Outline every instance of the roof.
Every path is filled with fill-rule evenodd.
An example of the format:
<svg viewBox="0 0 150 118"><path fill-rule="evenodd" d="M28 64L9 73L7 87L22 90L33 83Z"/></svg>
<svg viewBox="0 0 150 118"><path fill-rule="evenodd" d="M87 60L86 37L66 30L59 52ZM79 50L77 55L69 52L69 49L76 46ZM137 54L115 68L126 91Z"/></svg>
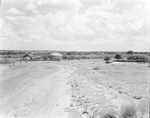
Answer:
<svg viewBox="0 0 150 118"><path fill-rule="evenodd" d="M22 58L28 57L32 58L29 54L25 54Z"/></svg>
<svg viewBox="0 0 150 118"><path fill-rule="evenodd" d="M62 56L62 54L58 53L53 53L49 55L53 56Z"/></svg>

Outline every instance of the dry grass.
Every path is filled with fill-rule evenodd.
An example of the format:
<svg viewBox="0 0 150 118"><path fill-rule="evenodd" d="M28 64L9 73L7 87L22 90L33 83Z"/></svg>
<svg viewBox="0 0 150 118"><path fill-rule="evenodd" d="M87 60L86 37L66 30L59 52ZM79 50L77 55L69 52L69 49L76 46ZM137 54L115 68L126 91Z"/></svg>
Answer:
<svg viewBox="0 0 150 118"><path fill-rule="evenodd" d="M146 118L147 114L149 117L148 113L149 115L149 101L143 100L138 104L138 107L139 115L141 115L141 118Z"/></svg>
<svg viewBox="0 0 150 118"><path fill-rule="evenodd" d="M132 104L128 105L130 104L126 104L122 106L121 109L120 118L137 118L136 113L137 115L137 111L135 105Z"/></svg>
<svg viewBox="0 0 150 118"><path fill-rule="evenodd" d="M0 64L13 64L14 65L17 61L15 59L9 58L4 58L0 59Z"/></svg>

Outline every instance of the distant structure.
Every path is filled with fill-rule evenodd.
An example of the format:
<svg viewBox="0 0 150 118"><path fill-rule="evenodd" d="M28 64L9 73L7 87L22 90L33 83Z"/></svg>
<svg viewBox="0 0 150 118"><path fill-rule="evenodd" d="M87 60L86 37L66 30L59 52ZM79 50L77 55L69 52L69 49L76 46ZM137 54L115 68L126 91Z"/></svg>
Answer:
<svg viewBox="0 0 150 118"><path fill-rule="evenodd" d="M22 58L26 58L28 60L32 60L32 58L29 54L25 54Z"/></svg>
<svg viewBox="0 0 150 118"><path fill-rule="evenodd" d="M24 61L27 63L27 62L32 60L32 58L29 54L25 54L20 61L20 64L23 60Z"/></svg>
<svg viewBox="0 0 150 118"><path fill-rule="evenodd" d="M52 55L51 53L49 57L50 59L50 60L54 61L58 61L62 60L62 54L58 53L52 53Z"/></svg>

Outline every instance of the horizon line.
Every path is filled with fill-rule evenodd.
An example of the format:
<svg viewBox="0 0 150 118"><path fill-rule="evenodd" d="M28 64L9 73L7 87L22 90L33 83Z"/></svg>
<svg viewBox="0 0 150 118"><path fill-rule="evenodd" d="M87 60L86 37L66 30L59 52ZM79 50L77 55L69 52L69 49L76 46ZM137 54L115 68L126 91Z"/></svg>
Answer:
<svg viewBox="0 0 150 118"><path fill-rule="evenodd" d="M126 50L122 51L118 51L112 50L113 51L107 50L79 50L81 51L77 50L36 50L38 49L34 50L30 50L16 49L0 49L0 51L52 51L65 52L125 52L129 51L138 52L149 52L150 53L149 51L140 51L128 50L124 51Z"/></svg>

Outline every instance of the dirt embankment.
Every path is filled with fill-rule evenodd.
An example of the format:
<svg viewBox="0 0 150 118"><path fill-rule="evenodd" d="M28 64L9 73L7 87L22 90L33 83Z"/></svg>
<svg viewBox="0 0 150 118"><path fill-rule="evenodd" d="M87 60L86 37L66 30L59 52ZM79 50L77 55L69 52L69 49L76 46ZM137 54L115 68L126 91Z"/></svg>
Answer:
<svg viewBox="0 0 150 118"><path fill-rule="evenodd" d="M149 116L149 105L148 107L149 102L148 89L149 84L148 86L147 70L146 72L147 66L145 65L135 64L131 65L126 64L120 65L105 64L101 62L97 61L96 62L90 61L86 61L81 64L79 63L75 63L78 67L77 71L72 75L73 77L70 81L70 85L72 88L72 99L73 103L71 104L73 111L75 111L79 113L83 118L88 118L115 117L120 118L122 114L123 107L129 106L130 107L135 111L136 116L137 114L137 118L148 118ZM95 71L94 69L95 67L99 68Z"/></svg>

